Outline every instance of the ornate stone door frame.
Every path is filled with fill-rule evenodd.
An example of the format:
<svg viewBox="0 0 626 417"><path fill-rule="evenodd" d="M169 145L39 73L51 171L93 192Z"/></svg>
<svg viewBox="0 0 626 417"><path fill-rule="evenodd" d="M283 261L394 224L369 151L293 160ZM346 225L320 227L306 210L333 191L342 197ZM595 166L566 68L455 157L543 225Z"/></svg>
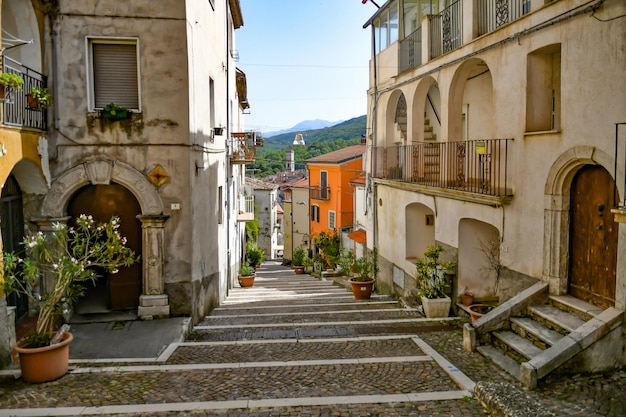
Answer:
<svg viewBox="0 0 626 417"><path fill-rule="evenodd" d="M123 185L137 198L141 208L141 215L137 217L142 223L142 244L143 248L142 259L142 294L139 301L138 315L144 318L169 316L170 312L168 296L163 293L164 285L163 271L164 251L164 223L169 216L163 214L163 206L162 201L154 185L140 172L131 166L123 162L107 160L95 160L85 162L67 170L53 182L49 191L42 204L42 218L38 223L44 227L51 222L65 222L69 219L66 210L68 202L74 193L83 186L100 184L107 185L113 182Z"/></svg>
<svg viewBox="0 0 626 417"><path fill-rule="evenodd" d="M549 283L550 294L555 295L566 294L568 289L569 245L570 199L570 191L573 179L578 170L587 165L601 165L611 174L614 162L614 158L593 146L579 146L570 149L557 158L550 169L546 182L545 189L543 272L543 279ZM618 282L620 273L618 268ZM619 177L624 173L618 173Z"/></svg>

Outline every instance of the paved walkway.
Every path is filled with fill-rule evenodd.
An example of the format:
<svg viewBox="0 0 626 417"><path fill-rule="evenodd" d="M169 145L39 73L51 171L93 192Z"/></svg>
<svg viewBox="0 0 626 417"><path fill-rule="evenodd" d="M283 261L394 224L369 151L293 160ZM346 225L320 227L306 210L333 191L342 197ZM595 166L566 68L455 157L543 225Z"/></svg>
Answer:
<svg viewBox="0 0 626 417"><path fill-rule="evenodd" d="M155 358L115 358L73 362L72 371L58 381L31 386L10 377L0 377L0 416L65 415L184 416L479 416L490 415L472 395L476 381L498 381L513 390L521 390L519 384L478 353L468 354L462 350L462 319L427 320L416 309L399 307L390 297L376 296L367 301L356 301L345 288L304 275L295 275L292 270L267 262L257 274L254 287L233 289L225 303L197 326L184 342L172 343ZM549 380L527 395L558 416L626 416L626 372L615 372L609 375L579 376Z"/></svg>

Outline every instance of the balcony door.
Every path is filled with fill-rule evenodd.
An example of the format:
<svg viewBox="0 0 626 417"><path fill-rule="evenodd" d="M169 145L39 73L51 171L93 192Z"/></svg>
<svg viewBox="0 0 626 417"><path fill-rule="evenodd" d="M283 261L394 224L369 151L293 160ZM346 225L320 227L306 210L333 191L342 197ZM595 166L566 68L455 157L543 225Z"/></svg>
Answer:
<svg viewBox="0 0 626 417"><path fill-rule="evenodd" d="M326 171L321 171L320 174L320 196L322 200L328 200L329 196L328 195L328 172Z"/></svg>

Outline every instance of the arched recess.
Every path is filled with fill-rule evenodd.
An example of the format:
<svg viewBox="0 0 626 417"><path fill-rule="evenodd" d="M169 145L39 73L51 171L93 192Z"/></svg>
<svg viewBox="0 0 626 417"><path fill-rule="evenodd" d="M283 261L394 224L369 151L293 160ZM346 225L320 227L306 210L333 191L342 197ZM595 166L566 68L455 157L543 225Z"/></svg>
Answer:
<svg viewBox="0 0 626 417"><path fill-rule="evenodd" d="M429 76L420 79L414 95L414 105L412 109L412 119L414 122L412 126L412 137L415 142L427 140L435 140L440 137L441 121L441 101L440 92L436 80Z"/></svg>
<svg viewBox="0 0 626 417"><path fill-rule="evenodd" d="M613 166L613 158L604 152L592 146L579 146L570 149L559 156L552 165L548 174L544 190L546 197L544 211L545 215L544 222L544 240L543 279L549 283L550 293L555 295L566 294L568 290L568 280L570 229L570 205L571 197L570 192L574 178L579 170L588 165L601 165L608 173L612 172ZM623 178L624 173L620 170L617 174L619 178Z"/></svg>
<svg viewBox="0 0 626 417"><path fill-rule="evenodd" d="M499 280L491 265L491 261L499 259L500 237L500 231L494 226L478 220L466 218L459 221L458 266L458 293L462 293L467 289L475 294L479 298L489 297L498 295Z"/></svg>
<svg viewBox="0 0 626 417"><path fill-rule="evenodd" d="M4 56L7 56L24 65L39 72L43 72L42 67L43 60L42 55L41 38L39 32L39 26L36 14L31 1L17 0L2 0L1 17L2 15L2 44L5 49Z"/></svg>
<svg viewBox="0 0 626 417"><path fill-rule="evenodd" d="M494 113L494 89L490 70L486 62L478 58L471 58L461 64L455 73L450 86L448 106L448 141L454 141L495 138Z"/></svg>
<svg viewBox="0 0 626 417"><path fill-rule="evenodd" d="M59 176L53 183L49 192L43 201L41 213L43 217L39 223L39 227L45 232L49 229L52 222L68 220L67 213L68 203L76 191L87 185L108 185L114 183L120 184L130 191L137 200L141 209L141 215L137 217L141 220L142 233L141 240L142 252L141 256L142 268L142 294L139 299L138 316L143 317L160 317L169 316L169 304L167 295L163 294L164 286L163 268L164 256L164 224L169 216L163 215L163 203L154 185L140 172L129 165L122 162L107 160L93 160L74 166Z"/></svg>
<svg viewBox="0 0 626 417"><path fill-rule="evenodd" d="M405 144L407 139L407 102L404 94L400 89L392 92L387 103L387 109L385 113L385 146L390 146L396 144Z"/></svg>
<svg viewBox="0 0 626 417"><path fill-rule="evenodd" d="M417 203L413 203L406 206L405 211L405 255L407 259L413 262L423 255L429 245L435 244L435 219L434 212L428 207L422 204Z"/></svg>

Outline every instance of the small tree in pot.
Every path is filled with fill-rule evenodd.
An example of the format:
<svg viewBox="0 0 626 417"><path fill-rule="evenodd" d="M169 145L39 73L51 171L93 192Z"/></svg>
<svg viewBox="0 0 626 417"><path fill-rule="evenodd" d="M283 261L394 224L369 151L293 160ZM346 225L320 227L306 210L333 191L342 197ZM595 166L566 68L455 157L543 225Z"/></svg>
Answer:
<svg viewBox="0 0 626 417"><path fill-rule="evenodd" d="M430 318L439 317L447 317L450 310L451 300L445 293L446 288L449 284L447 276L456 266L456 262L449 262L443 263L439 260L441 253L445 250L443 246L439 245L431 245L427 249L423 256L418 259L416 263L417 272L418 290L426 316Z"/></svg>
<svg viewBox="0 0 626 417"><path fill-rule="evenodd" d="M116 273L121 266L127 267L138 261L139 257L130 249L125 246L127 240L119 233L120 221L118 217L113 217L110 222L97 224L92 217L83 214L77 218L75 226L71 228L65 224L55 223L51 234L45 236L42 232L26 237L23 242L26 250L26 259L21 259L10 253L5 253L0 270L3 277L3 287L6 294L19 293L26 294L30 300L39 300L39 311L36 329L19 342L16 349L20 352L20 362L22 366L22 374L25 379L30 378L30 373L24 370L26 352L22 355L23 350L42 348L50 345L59 318L65 309L71 309L73 305L84 293L84 284L88 282L94 283L98 276L95 268L101 268L111 273ZM53 288L47 293L40 296L37 292L40 280L46 276L54 277ZM67 371L67 362L64 371L53 379L60 377ZM35 379L28 382L43 382Z"/></svg>
<svg viewBox="0 0 626 417"><path fill-rule="evenodd" d="M352 267L353 273L350 282L354 296L358 299L369 299L371 296L372 289L375 282L375 278L379 271L378 262L377 248L370 249L372 250L365 249L362 257L355 260Z"/></svg>

